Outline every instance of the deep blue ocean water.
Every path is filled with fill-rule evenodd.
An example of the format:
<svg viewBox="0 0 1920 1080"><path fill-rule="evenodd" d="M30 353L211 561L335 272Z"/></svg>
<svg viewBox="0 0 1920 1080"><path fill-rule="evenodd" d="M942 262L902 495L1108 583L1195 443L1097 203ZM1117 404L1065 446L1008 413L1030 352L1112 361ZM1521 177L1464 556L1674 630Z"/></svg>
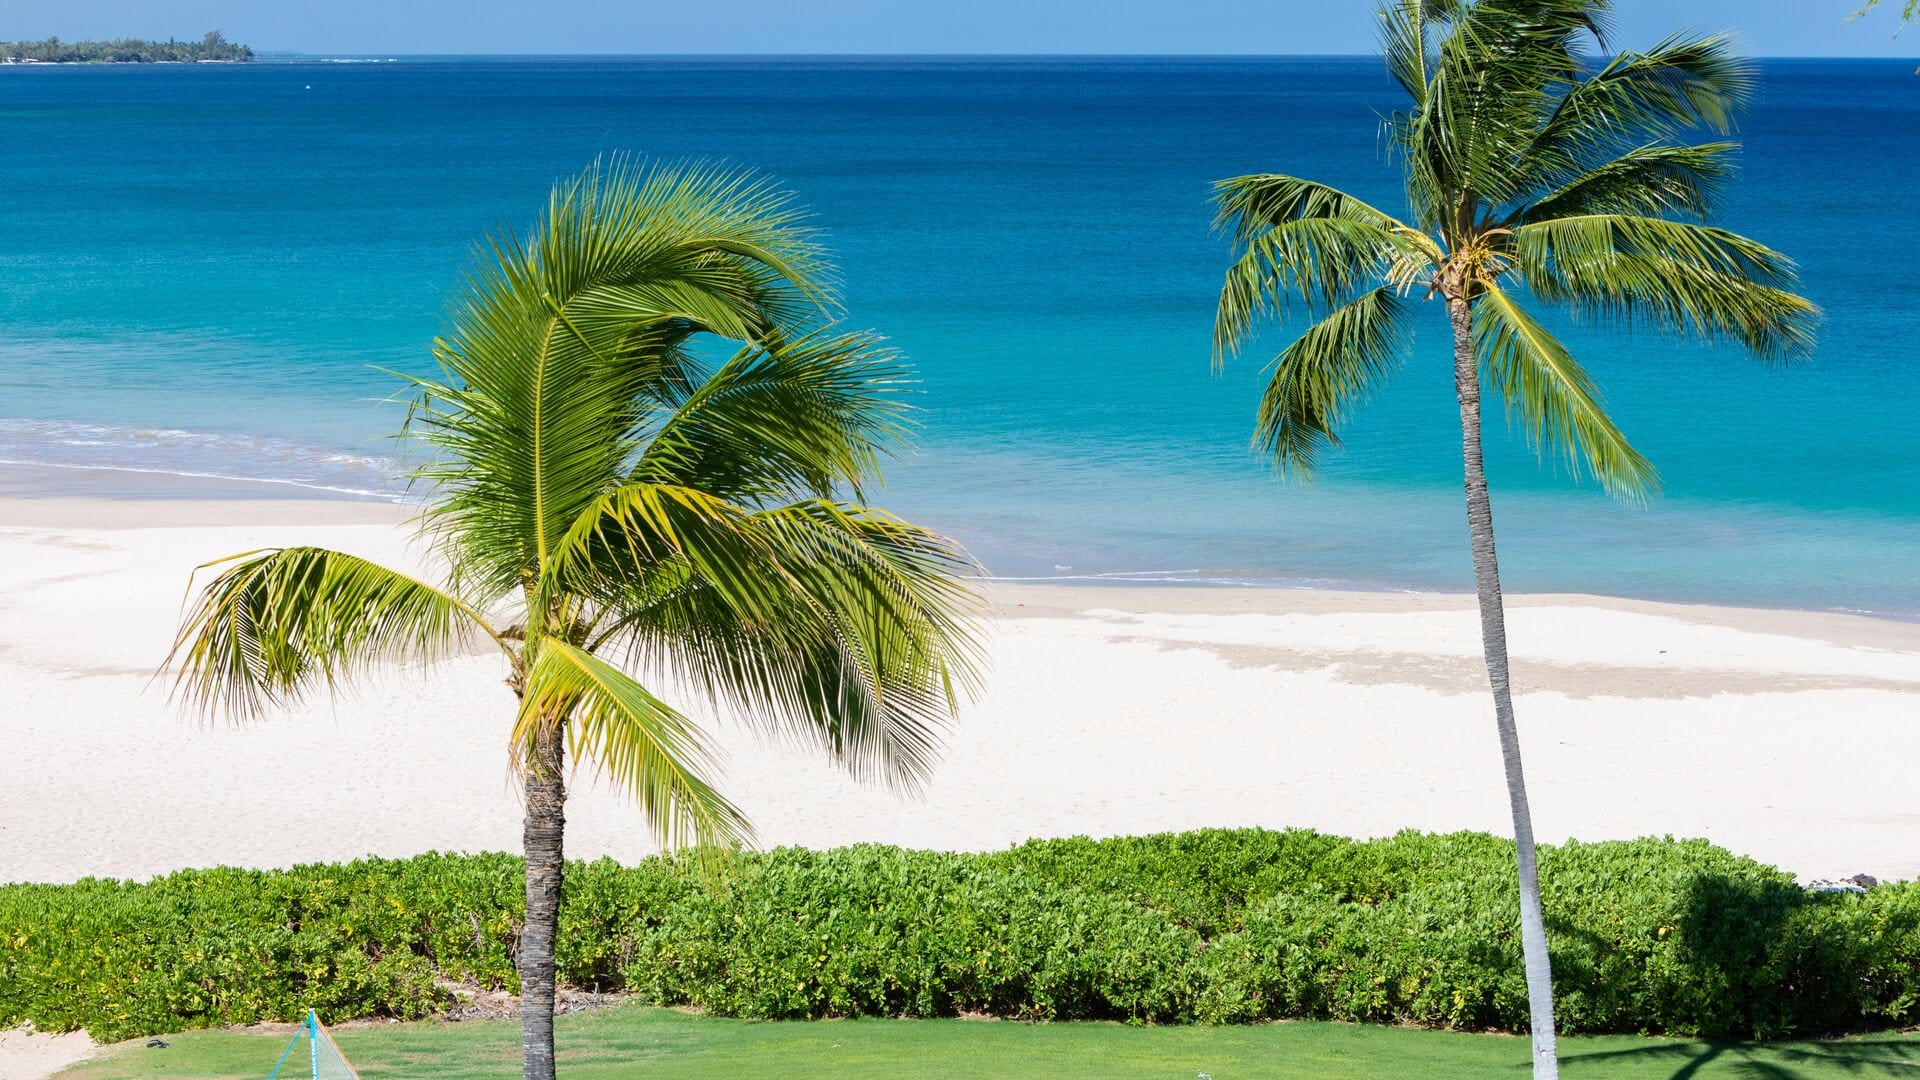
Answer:
<svg viewBox="0 0 1920 1080"><path fill-rule="evenodd" d="M277 479L351 490L381 489L395 382L376 368L421 369L468 246L490 228L525 229L553 180L608 152L720 160L772 172L817 212L843 271L849 321L886 332L920 371L924 428L915 456L893 466L886 504L958 534L1001 576L1461 588L1470 586L1443 315L1432 310L1413 362L1357 417L1316 485L1281 483L1247 445L1263 363L1287 338L1276 331L1220 378L1209 373L1209 323L1227 248L1209 229L1209 182L1239 172L1282 171L1328 180L1390 207L1400 202L1377 122L1397 101L1375 61L1360 59L1071 60L571 59L0 69L0 459ZM1493 416L1488 453L1508 587L1920 615L1920 80L1909 61L1769 61L1723 220L1800 259L1806 291L1827 310L1820 351L1809 365L1771 370L1733 351L1567 328L1629 437L1663 469L1666 495L1646 510L1622 506L1537 458Z"/></svg>

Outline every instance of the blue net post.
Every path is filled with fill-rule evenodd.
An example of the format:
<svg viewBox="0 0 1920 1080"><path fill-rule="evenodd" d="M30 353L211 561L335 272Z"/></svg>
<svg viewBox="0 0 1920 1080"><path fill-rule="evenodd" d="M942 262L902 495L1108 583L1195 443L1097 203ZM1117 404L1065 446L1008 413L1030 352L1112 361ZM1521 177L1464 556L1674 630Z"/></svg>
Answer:
<svg viewBox="0 0 1920 1080"><path fill-rule="evenodd" d="M317 1014L310 1009L308 1019L308 1030L310 1049L310 1055L311 1077L315 1080L319 1080L320 1073L318 1056L319 1038L317 1019Z"/></svg>

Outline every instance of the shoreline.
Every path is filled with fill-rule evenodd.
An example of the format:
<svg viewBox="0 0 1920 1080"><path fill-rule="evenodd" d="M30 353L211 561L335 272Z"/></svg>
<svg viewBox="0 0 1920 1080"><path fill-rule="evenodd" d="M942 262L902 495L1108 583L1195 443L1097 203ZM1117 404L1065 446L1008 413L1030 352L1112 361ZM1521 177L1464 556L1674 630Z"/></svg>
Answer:
<svg viewBox="0 0 1920 1080"><path fill-rule="evenodd" d="M331 526L405 523L418 504L399 497L350 492L287 481L190 475L92 466L0 464L0 527L103 529L261 524ZM1276 596L1338 598L1339 605L1374 611L1400 603L1473 606L1474 592L1419 588L1242 583L1157 578L1149 582L1090 576L1050 578L988 576L979 581L995 594L1064 590L1078 597L1124 597L1090 606L1129 607L1149 599L1174 611L1193 613L1245 613L1275 606ZM1668 600L1609 594L1555 591L1551 592L1508 592L1503 598L1508 608L1580 604L1677 617L1697 617L1721 624L1759 627L1783 618L1842 637L1848 619L1915 628L1900 639L1920 642L1920 615L1835 608L1799 608L1760 604Z"/></svg>

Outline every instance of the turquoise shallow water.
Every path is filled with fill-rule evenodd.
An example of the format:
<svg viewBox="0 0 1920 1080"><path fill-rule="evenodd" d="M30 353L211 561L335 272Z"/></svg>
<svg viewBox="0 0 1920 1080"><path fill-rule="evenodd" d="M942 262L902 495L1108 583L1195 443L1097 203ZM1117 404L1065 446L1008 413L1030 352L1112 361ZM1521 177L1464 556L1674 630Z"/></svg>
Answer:
<svg viewBox="0 0 1920 1080"><path fill-rule="evenodd" d="M851 320L886 331L922 373L924 429L917 454L893 468L890 504L959 533L1002 576L1462 588L1470 583L1458 494L1457 436L1438 310L1414 363L1352 423L1345 449L1312 488L1280 484L1246 447L1263 351L1217 378L1208 373L1208 329L1225 247L1208 230L1210 180L1266 169L1324 178L1391 205L1398 199L1377 135L1377 114L1395 102L1371 60L484 60L0 71L0 460L256 477L357 491L384 487L392 382L374 368L420 368L467 245L488 227L525 227L551 180L608 151L727 160L776 173L819 213L843 268ZM1770 61L1724 220L1801 259L1808 292L1828 310L1821 351L1811 365L1774 371L1727 351L1568 329L1630 436L1664 470L1666 497L1644 511L1616 505L1495 431L1490 454L1504 562L1511 588L1920 614L1920 214L1920 83L1909 62Z"/></svg>

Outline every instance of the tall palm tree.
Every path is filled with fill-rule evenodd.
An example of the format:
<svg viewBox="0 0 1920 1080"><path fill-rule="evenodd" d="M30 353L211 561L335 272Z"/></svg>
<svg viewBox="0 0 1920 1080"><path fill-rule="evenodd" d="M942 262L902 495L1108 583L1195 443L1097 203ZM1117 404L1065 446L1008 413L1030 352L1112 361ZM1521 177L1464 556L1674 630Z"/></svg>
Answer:
<svg viewBox="0 0 1920 1080"><path fill-rule="evenodd" d="M508 734L525 797L526 917L519 955L526 1078L553 1078L554 942L562 880L566 758L589 763L632 794L664 844L727 845L748 836L748 822L714 789L707 736L668 700L671 690L732 703L767 732L809 740L854 772L913 789L936 758L939 730L978 670L968 559L951 541L861 504L886 445L903 427L902 366L873 336L816 325L828 292L820 253L786 196L748 175L700 168L642 168L619 159L557 186L530 240L494 239L481 249L453 312L453 333L436 343L439 377L414 380L406 436L425 446L423 530L451 570L440 586L341 552L301 546L221 559L173 648L181 692L194 708L250 716L340 683L380 661L433 661L472 641L498 648L517 705Z"/></svg>
<svg viewBox="0 0 1920 1080"><path fill-rule="evenodd" d="M1286 470L1309 474L1346 413L1385 381L1406 354L1416 300L1440 300L1448 322L1462 440L1466 504L1483 642L1517 845L1521 924L1537 1077L1557 1076L1549 961L1539 898L1535 850L1513 709L1501 589L1481 443L1482 388L1490 384L1536 444L1560 450L1573 473L1591 472L1607 490L1633 501L1657 488L1656 472L1606 416L1595 382L1529 309L1529 300L1582 315L1736 342L1764 358L1791 358L1809 351L1817 309L1795 294L1791 261L1748 238L1705 224L1717 188L1729 175L1734 143L1688 141L1694 131L1725 132L1750 93L1754 75L1724 37L1671 36L1649 50L1584 65L1578 49L1590 45L1606 56L1608 0L1391 0L1379 13L1386 66L1411 103L1386 121L1388 140L1403 170L1408 217L1404 221L1330 186L1286 175L1243 175L1217 184L1219 220L1238 248L1217 305L1215 365L1238 350L1266 317L1302 311L1311 324L1278 355L1258 410L1256 441Z"/></svg>

